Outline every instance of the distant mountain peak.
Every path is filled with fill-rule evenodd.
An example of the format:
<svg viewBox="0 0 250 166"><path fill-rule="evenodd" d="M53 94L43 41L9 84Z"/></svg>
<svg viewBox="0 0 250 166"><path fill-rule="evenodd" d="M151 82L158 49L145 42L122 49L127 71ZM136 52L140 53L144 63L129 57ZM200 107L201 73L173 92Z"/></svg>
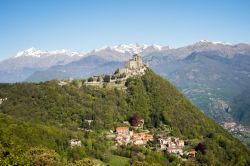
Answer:
<svg viewBox="0 0 250 166"><path fill-rule="evenodd" d="M138 53L142 52L144 50L149 46L145 44L141 44L135 43L137 44L123 44L111 47L113 49L118 52L125 53L127 52L131 54Z"/></svg>
<svg viewBox="0 0 250 166"><path fill-rule="evenodd" d="M50 52L51 55L58 55L62 54L70 56L84 56L85 54L86 53L73 51L66 49L62 49L60 50L55 50Z"/></svg>
<svg viewBox="0 0 250 166"><path fill-rule="evenodd" d="M218 45L216 44L225 45L232 45L230 43L222 41L213 41L205 40L201 40L199 41L194 43L195 45L199 44L197 45L202 44L211 44Z"/></svg>
<svg viewBox="0 0 250 166"><path fill-rule="evenodd" d="M40 50L41 49L37 49L33 47L30 48L22 51L21 51L16 54L15 58L20 57L28 56L33 57L39 57L44 54L47 54L48 52Z"/></svg>
<svg viewBox="0 0 250 166"><path fill-rule="evenodd" d="M36 47L31 47L31 48L18 52L14 57L14 58L23 57L36 57L36 58L52 56L59 55L66 55L71 57L74 56L81 56L85 55L84 53L76 52L66 49L57 50L51 51L46 51L38 49L34 48Z"/></svg>
<svg viewBox="0 0 250 166"><path fill-rule="evenodd" d="M115 51L121 53L126 53L133 54L140 53L148 49L152 49L158 51L162 50L164 47L164 49L169 48L168 46L164 46L153 44L152 45L142 44L134 43L136 44L123 44L112 46L105 46L99 49L95 49L91 52L94 53L101 51Z"/></svg>

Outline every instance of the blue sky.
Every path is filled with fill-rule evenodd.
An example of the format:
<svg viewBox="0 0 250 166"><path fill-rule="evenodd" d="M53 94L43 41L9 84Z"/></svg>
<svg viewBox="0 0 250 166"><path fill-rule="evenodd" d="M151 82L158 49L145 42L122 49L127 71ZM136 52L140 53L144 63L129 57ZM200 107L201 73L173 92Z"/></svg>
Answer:
<svg viewBox="0 0 250 166"><path fill-rule="evenodd" d="M45 50L52 50L65 48L77 51L87 51L107 45L115 45L125 43L138 43L168 45L171 47L177 47L187 45L199 40L205 39L213 41L225 41L231 43L250 43L250 1L246 0L152 0L53 0L0 0L0 60L15 55L17 51L33 47Z"/></svg>

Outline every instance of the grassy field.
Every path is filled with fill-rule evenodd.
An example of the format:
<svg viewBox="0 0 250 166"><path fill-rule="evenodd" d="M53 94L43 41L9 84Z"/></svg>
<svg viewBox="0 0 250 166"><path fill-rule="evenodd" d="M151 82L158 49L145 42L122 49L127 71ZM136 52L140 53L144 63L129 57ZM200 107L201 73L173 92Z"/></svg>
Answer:
<svg viewBox="0 0 250 166"><path fill-rule="evenodd" d="M129 160L129 158L119 156L113 155L113 158L112 156L108 163L110 166L118 166L116 165L123 166L129 166L130 165Z"/></svg>

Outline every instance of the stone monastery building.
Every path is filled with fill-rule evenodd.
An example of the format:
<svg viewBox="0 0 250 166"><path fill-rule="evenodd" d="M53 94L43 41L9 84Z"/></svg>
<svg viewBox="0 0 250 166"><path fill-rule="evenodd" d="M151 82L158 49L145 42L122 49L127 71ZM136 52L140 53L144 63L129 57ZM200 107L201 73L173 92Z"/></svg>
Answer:
<svg viewBox="0 0 250 166"><path fill-rule="evenodd" d="M142 59L142 57L138 54L136 54L130 59L129 60L124 68L119 69L119 73L121 74L125 74L129 76L137 75L141 75L144 74L146 67L145 63L144 65Z"/></svg>

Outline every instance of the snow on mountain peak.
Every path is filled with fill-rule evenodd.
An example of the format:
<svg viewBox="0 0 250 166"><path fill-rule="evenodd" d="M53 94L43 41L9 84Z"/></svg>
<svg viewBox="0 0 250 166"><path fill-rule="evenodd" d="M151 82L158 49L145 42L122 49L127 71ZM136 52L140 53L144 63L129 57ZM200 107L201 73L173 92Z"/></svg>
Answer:
<svg viewBox="0 0 250 166"><path fill-rule="evenodd" d="M155 49L160 51L161 50L162 50L164 46L156 45L157 44L152 44L151 47Z"/></svg>
<svg viewBox="0 0 250 166"><path fill-rule="evenodd" d="M38 57L36 58L61 55L72 56L83 56L88 55L91 53L96 53L102 51L115 51L124 54L132 54L141 53L144 51L162 51L160 50L165 49L169 47L167 47L154 44L150 45L144 44L140 44L137 43L133 44L123 44L112 46L105 46L101 48L92 50L92 51L88 53L76 52L66 49L57 50L51 51L45 51L32 47L28 49L18 52L14 58L23 57Z"/></svg>
<svg viewBox="0 0 250 166"><path fill-rule="evenodd" d="M18 52L14 58L23 57L35 57L39 58L43 56L43 57L46 56L54 56L58 55L75 56L82 56L86 54L83 53L75 52L65 49L51 51L49 52L50 51L45 51L31 47L31 48Z"/></svg>
<svg viewBox="0 0 250 166"><path fill-rule="evenodd" d="M76 52L66 49L62 49L60 50L51 51L50 54L53 55L61 55L64 54L62 55L73 56L82 56L86 54L82 53Z"/></svg>
<svg viewBox="0 0 250 166"><path fill-rule="evenodd" d="M126 52L131 54L138 53L142 52L144 50L149 46L145 44L141 44L135 43L137 44L123 44L111 47L114 50L118 52L125 53L126 53Z"/></svg>
<svg viewBox="0 0 250 166"><path fill-rule="evenodd" d="M218 45L216 44L225 45L232 45L230 43L221 41L213 41L205 40L201 40L195 43L196 44L205 44L203 43L207 44L211 44Z"/></svg>
<svg viewBox="0 0 250 166"><path fill-rule="evenodd" d="M47 53L48 52L37 49L33 47L30 48L23 51L18 52L15 57L16 59L16 57L27 56L36 57L40 57L42 55Z"/></svg>
<svg viewBox="0 0 250 166"><path fill-rule="evenodd" d="M165 48L166 47L154 44L153 45L141 44L135 43L137 44L123 44L112 46L106 46L99 49L95 49L91 52L94 53L101 51L115 51L121 53L127 53L131 54L140 53L150 48L151 49L158 50L158 51L163 49L161 48Z"/></svg>

